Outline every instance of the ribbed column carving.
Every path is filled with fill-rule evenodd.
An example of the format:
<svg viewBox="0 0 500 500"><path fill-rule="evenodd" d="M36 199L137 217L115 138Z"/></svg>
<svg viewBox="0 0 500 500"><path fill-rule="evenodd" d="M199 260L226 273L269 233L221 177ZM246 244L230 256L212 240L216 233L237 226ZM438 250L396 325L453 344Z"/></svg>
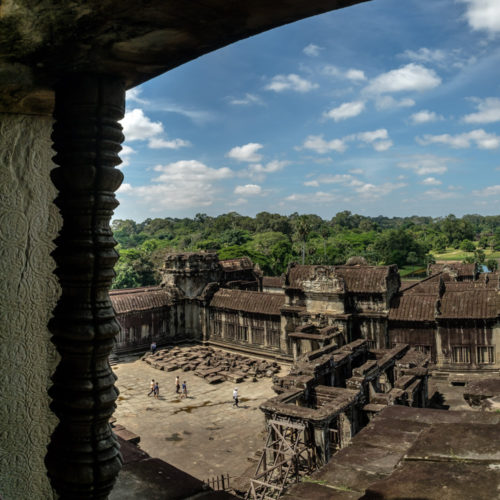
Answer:
<svg viewBox="0 0 500 500"><path fill-rule="evenodd" d="M108 294L114 274L113 267L118 257L109 223L117 203L114 193L124 179L121 171L115 168L120 162L118 154L123 140L122 128L118 121L123 117L125 89L122 82L111 77L91 75L77 75L67 79L56 88L55 123L52 137L56 154L54 160L58 167L52 171L52 181L60 193L55 201L61 212L63 224L53 255L57 265L56 273L60 281L62 293L49 326L53 335L52 340L61 356L49 394L52 399L51 408L60 421L51 438L46 459L48 473L54 488L62 499L106 499L122 466L118 445L108 422L114 410L118 391L114 386L115 378L107 360L119 329Z"/></svg>

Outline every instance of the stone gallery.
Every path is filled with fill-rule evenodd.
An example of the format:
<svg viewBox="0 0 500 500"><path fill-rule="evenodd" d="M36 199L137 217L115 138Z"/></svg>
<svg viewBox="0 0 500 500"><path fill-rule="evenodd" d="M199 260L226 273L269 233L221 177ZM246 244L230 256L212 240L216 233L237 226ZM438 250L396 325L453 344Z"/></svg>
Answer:
<svg viewBox="0 0 500 500"><path fill-rule="evenodd" d="M159 287L112 291L110 295L121 327L115 349L116 354L148 349L153 340L159 345L190 341L284 361L297 360L301 355L331 345L339 347L359 339L365 340L369 349L388 349L407 344L429 356L431 369L452 373L469 372L498 373L500 353L500 310L499 275L495 273L478 273L473 266L449 265L429 268L430 276L422 281L402 285L396 266L369 266L360 259L352 259L344 266L304 266L291 264L285 274L263 293L263 283L270 282L248 258L219 261L215 252L169 254L162 269L163 280Z"/></svg>

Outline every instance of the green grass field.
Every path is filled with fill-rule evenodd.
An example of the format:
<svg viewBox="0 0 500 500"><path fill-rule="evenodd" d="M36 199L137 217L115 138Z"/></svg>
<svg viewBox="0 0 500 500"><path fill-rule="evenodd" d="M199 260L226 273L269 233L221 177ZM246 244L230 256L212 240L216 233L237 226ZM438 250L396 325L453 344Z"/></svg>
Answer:
<svg viewBox="0 0 500 500"><path fill-rule="evenodd" d="M459 249L447 248L444 253L431 253L436 261L442 260L463 261L464 258L468 256L472 256L474 252L465 252ZM500 251L485 250L486 260L493 258L497 259L500 258Z"/></svg>

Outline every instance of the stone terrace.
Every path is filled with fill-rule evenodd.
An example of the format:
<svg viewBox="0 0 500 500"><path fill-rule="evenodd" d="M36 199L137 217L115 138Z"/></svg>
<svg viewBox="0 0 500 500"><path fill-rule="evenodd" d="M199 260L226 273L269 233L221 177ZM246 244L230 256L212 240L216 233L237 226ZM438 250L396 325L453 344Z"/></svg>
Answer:
<svg viewBox="0 0 500 500"><path fill-rule="evenodd" d="M262 448L265 428L263 413L259 409L259 404L273 395L270 379L266 377L253 379L238 384L241 408L232 408L232 393L235 383L227 380L212 386L191 371L184 372L179 370L172 372L156 369L141 360L122 362L112 367L114 372L118 376L117 385L120 391L114 416L117 424L140 436L140 447L150 455L165 461L199 479L204 480L221 474L240 475L252 464L246 459ZM175 393L175 377L178 373L181 381L187 380L188 399L180 399ZM158 380L160 388L160 398L147 397L151 379Z"/></svg>
<svg viewBox="0 0 500 500"><path fill-rule="evenodd" d="M402 406L388 406L366 427L354 437L351 444L334 455L330 462L308 480L291 487L282 500L314 499L319 500L396 500L408 499L421 500L427 499L454 500L460 499L487 500L498 498L500 481L500 414L491 412L450 411L410 408Z"/></svg>

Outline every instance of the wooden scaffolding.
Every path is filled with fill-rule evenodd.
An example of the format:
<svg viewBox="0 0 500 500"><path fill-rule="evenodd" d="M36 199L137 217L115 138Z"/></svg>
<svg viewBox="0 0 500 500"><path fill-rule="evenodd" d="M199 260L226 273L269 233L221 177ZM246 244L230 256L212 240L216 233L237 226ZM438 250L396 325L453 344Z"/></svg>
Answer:
<svg viewBox="0 0 500 500"><path fill-rule="evenodd" d="M298 482L301 476L311 473L315 468L316 461L308 439L305 425L287 420L268 420L268 434L266 443L256 469L255 477L250 480L250 487L245 496L245 500L277 500L281 495L285 487L292 482Z"/></svg>

